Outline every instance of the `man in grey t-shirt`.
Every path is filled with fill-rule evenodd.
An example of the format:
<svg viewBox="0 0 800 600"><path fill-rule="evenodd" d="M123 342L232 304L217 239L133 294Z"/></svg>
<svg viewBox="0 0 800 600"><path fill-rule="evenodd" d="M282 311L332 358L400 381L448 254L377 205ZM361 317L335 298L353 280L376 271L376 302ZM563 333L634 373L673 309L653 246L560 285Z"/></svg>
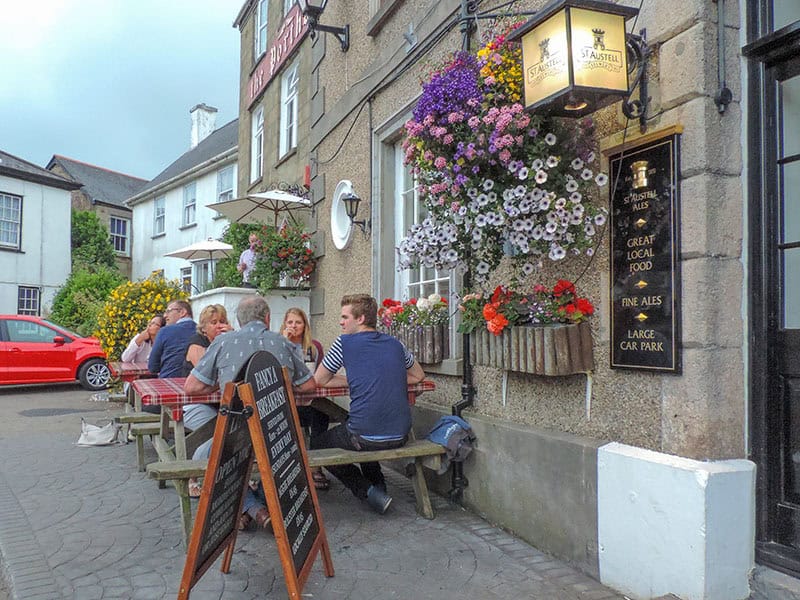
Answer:
<svg viewBox="0 0 800 600"><path fill-rule="evenodd" d="M190 395L207 394L235 379L243 367L255 352L262 350L272 353L282 366L287 367L289 377L296 390L301 392L312 391L316 388L315 380L307 367L290 342L283 336L269 330L270 313L268 304L263 297L256 295L241 300L237 309L237 316L241 329L216 337L186 380L184 391ZM249 491L245 497L243 508L243 519L254 519L259 526L266 527L269 517L266 507ZM199 446L193 455L193 459L208 458L214 438Z"/></svg>

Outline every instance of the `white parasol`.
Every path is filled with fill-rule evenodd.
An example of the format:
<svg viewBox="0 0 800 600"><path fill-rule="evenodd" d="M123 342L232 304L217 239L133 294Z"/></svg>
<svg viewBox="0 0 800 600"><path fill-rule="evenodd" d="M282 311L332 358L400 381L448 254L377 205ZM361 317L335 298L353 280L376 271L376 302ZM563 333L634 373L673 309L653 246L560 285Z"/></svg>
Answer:
<svg viewBox="0 0 800 600"><path fill-rule="evenodd" d="M244 197L207 205L207 207L216 211L226 217L232 222L239 222L244 223L262 221L266 221L267 217L272 216L274 224L277 228L278 213L300 208L312 208L311 200L285 191L275 189L268 191L250 194Z"/></svg>
<svg viewBox="0 0 800 600"><path fill-rule="evenodd" d="M229 244L211 238L201 241L165 254L164 256L170 257L181 258L191 261L204 260L209 260L211 264L210 270L210 274L213 280L213 271L214 259L226 257L233 251L233 246Z"/></svg>

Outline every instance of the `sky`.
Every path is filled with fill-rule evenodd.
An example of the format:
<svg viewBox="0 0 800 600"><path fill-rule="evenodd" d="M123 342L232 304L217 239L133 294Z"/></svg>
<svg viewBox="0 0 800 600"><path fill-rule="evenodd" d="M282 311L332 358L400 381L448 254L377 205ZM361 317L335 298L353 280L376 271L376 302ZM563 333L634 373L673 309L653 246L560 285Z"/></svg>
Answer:
<svg viewBox="0 0 800 600"><path fill-rule="evenodd" d="M245 0L0 0L0 149L43 167L56 154L150 180L190 148L190 109L201 102L217 108L217 128L238 117L239 55L240 38L238 29L231 26Z"/></svg>

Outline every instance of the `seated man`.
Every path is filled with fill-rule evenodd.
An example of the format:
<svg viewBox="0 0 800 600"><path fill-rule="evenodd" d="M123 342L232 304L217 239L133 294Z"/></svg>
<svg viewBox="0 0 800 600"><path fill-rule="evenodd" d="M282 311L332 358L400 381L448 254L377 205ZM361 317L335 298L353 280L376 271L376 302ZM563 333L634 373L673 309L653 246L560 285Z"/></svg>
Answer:
<svg viewBox="0 0 800 600"><path fill-rule="evenodd" d="M236 378L242 368L256 351L264 350L273 354L280 364L287 367L290 378L297 391L312 391L316 389L316 383L311 373L295 350L293 345L283 336L269 330L270 310L267 302L262 296L254 295L242 299L237 308L237 318L241 328L216 337L187 378L184 389L187 394L193 395L210 393ZM266 507L249 492L245 499L243 511L246 516L239 527L243 528L253 518L259 526L266 527L269 521L269 514ZM213 439L199 446L193 455L193 459L209 458Z"/></svg>
<svg viewBox="0 0 800 600"><path fill-rule="evenodd" d="M315 379L319 385L330 387L349 384L351 401L348 421L312 438L311 448L339 448L353 450L373 450L397 448L406 444L411 426L411 414L407 393L408 383L416 383L425 379L425 373L414 357L397 339L377 331L377 301L366 294L346 295L341 300L340 326L343 332L334 342L315 373ZM379 462L360 463L360 469L354 465L343 465L326 467L358 498L367 500L368 504L380 514L384 514L393 500L386 494L386 484ZM346 380L336 372L343 366L346 370Z"/></svg>

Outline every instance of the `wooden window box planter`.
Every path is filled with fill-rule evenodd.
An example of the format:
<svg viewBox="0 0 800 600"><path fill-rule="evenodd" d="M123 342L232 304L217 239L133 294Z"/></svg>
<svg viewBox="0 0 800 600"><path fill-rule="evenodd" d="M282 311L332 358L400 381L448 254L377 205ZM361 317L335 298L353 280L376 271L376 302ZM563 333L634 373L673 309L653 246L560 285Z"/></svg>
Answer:
<svg viewBox="0 0 800 600"><path fill-rule="evenodd" d="M414 326L410 325L394 325L390 327L381 327L382 331L397 338L413 353L418 362L422 364L434 364L439 363L450 356L449 347L449 328L445 325Z"/></svg>
<svg viewBox="0 0 800 600"><path fill-rule="evenodd" d="M560 376L591 372L594 367L592 335L590 325L586 322L578 324L525 325L510 327L497 337L486 329L481 329L474 332L470 351L472 364L495 367L503 370L549 376Z"/></svg>

